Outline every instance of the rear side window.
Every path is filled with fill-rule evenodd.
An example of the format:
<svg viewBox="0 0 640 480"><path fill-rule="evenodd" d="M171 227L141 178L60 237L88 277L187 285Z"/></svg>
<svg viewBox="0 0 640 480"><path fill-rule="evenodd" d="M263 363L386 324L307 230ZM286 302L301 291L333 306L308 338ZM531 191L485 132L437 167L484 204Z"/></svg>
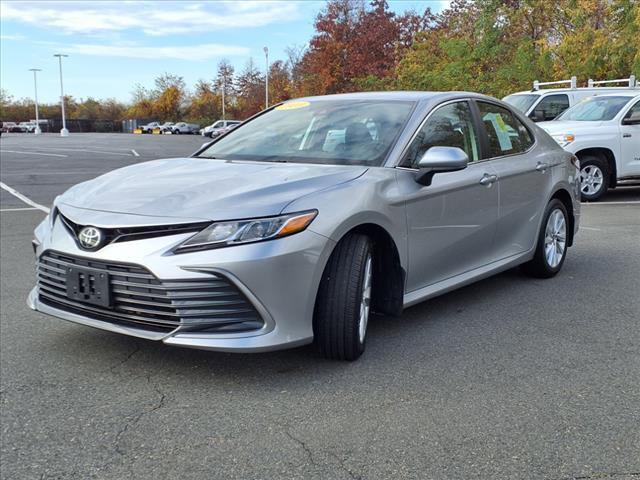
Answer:
<svg viewBox="0 0 640 480"><path fill-rule="evenodd" d="M491 158L496 157L521 153L529 149L533 143L533 139L529 131L520 120L519 120L508 110L504 108L493 104L482 102L477 102L481 117L488 137L489 153Z"/></svg>
<svg viewBox="0 0 640 480"><path fill-rule="evenodd" d="M567 94L555 94L545 96L534 109L533 115L537 117L538 111L540 117L545 121L552 120L569 108L569 100Z"/></svg>

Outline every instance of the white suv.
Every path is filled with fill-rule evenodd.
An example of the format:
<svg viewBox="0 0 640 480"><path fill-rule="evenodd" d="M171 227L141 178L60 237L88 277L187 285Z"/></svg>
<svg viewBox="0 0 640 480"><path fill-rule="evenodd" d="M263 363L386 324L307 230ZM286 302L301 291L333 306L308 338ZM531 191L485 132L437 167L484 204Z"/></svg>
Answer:
<svg viewBox="0 0 640 480"><path fill-rule="evenodd" d="M539 123L564 149L576 155L580 159L582 201L597 201L609 188L615 188L618 182L624 180L640 180L640 92L626 91L589 98L567 110L554 121Z"/></svg>

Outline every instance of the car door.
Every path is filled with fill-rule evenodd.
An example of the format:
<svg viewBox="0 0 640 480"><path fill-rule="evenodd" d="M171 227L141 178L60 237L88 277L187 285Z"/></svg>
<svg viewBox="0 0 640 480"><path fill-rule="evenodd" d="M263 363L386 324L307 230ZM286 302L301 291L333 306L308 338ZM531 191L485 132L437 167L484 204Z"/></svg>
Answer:
<svg viewBox="0 0 640 480"><path fill-rule="evenodd" d="M500 217L497 225L496 238L494 246L496 259L502 259L531 250L537 237L539 221L552 184L552 171L554 160L532 152L534 137L527 127L508 108L486 101L475 101L484 130L482 134L487 142L485 149L487 158L499 177L500 203Z"/></svg>
<svg viewBox="0 0 640 480"><path fill-rule="evenodd" d="M638 100L623 116L620 126L620 149L621 155L618 176L620 177L640 175L640 100Z"/></svg>
<svg viewBox="0 0 640 480"><path fill-rule="evenodd" d="M399 188L406 205L408 264L406 287L408 293L447 279L481 266L491 261L492 244L498 218L498 191L495 172L488 162L480 162L481 154L477 125L474 121L470 104L467 100L445 103L435 108L426 118L402 156L397 173ZM424 153L433 146L450 146L462 148L469 156L469 165L462 171L434 174L431 185L425 186L415 182L417 163Z"/></svg>

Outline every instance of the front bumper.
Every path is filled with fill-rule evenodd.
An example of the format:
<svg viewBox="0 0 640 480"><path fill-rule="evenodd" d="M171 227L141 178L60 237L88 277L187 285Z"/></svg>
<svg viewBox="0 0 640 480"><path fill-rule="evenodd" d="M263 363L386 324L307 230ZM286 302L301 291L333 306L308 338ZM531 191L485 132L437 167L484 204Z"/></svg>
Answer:
<svg viewBox="0 0 640 480"><path fill-rule="evenodd" d="M210 279L212 275L222 275L244 294L264 321L262 328L246 332L226 333L214 333L194 331L179 327L169 332L161 332L105 320L101 317L60 308L42 300L38 285L30 292L27 303L32 309L65 320L114 332L162 342L168 345L223 351L250 352L276 350L310 343L313 339L312 320L316 294L325 264L333 248L334 242L309 230L277 240L210 250L173 255L167 252L192 234L185 234L143 239L110 244L95 252L82 251L59 219L50 224L48 217L36 230L35 254L38 259L45 252L57 252L67 255L95 261L135 264L144 268L161 281L194 281ZM94 217L91 224L100 226Z"/></svg>

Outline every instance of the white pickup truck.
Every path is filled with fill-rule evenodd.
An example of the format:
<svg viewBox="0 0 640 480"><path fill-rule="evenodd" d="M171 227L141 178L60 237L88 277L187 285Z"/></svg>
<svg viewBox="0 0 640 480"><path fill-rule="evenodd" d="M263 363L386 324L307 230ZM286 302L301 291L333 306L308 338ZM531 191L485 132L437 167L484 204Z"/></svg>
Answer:
<svg viewBox="0 0 640 480"><path fill-rule="evenodd" d="M640 91L627 90L586 99L567 110L553 121L539 123L564 149L576 155L580 159L581 179L581 192L583 201L596 201L610 188L615 188L618 182L628 180L640 180Z"/></svg>
<svg viewBox="0 0 640 480"><path fill-rule="evenodd" d="M535 122L549 121L555 118L569 108L589 97L623 91L634 90L640 93L640 87L635 76L632 75L628 78L612 80L602 80L596 81L589 78L587 87L577 87L577 80L575 76L568 80L544 82L534 81L532 90L519 92L506 96L503 100L520 110ZM569 84L568 88L557 88L557 85ZM616 84L625 84L628 86L612 86Z"/></svg>

